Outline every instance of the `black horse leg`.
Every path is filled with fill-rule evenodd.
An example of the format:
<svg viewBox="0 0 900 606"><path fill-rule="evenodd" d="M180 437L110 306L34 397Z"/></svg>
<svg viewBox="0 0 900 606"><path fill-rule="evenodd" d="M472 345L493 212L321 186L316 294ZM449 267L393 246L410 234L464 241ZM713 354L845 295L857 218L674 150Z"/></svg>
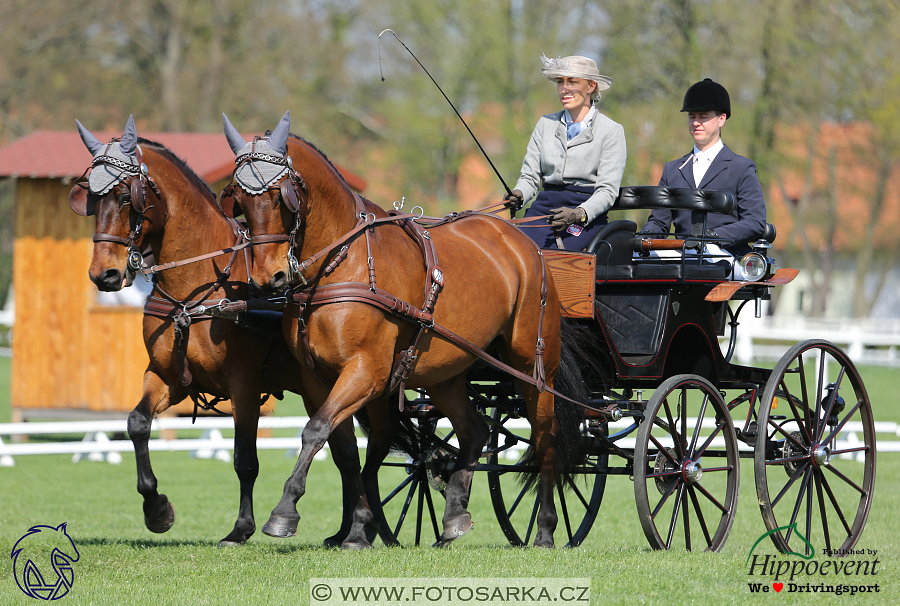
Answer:
<svg viewBox="0 0 900 606"><path fill-rule="evenodd" d="M428 390L429 395L439 410L447 416L456 431L460 445L458 458L445 490L446 504L443 519L443 535L436 545L443 546L463 535L471 529L473 524L470 514L467 509L474 470L479 456L489 436L489 431L486 424L468 398L463 377L457 377Z"/></svg>
<svg viewBox="0 0 900 606"><path fill-rule="evenodd" d="M133 443L136 457L137 475L137 490L144 497L143 507L146 528L155 533L163 533L169 530L175 522L175 510L166 495L157 493L157 479L153 473L150 461L148 443L150 438L152 417L150 402L157 402L169 398L168 389L158 376L148 371L145 375L143 396L139 404L129 415L127 424L129 436ZM160 398L159 392L166 394Z"/></svg>
<svg viewBox="0 0 900 606"><path fill-rule="evenodd" d="M374 526L385 545L400 545L393 535L393 531L387 521L381 503L381 498L378 480L378 472L383 462L390 452L396 425L396 399L384 400L388 410L375 409L369 406L370 428L366 451L366 461L362 473L363 483L368 501L370 505L374 520Z"/></svg>
<svg viewBox="0 0 900 606"><path fill-rule="evenodd" d="M324 445L331 432L329 420L322 418L321 411L312 417L302 432L302 448L296 464L290 476L284 486L282 498L273 510L269 519L263 527L263 532L270 536L283 538L295 535L300 517L297 511L296 504L305 492L305 488L308 472L314 456Z"/></svg>
<svg viewBox="0 0 900 606"><path fill-rule="evenodd" d="M347 419L335 429L328 441L333 459L341 474L343 511L342 525L338 533L325 539L324 544L328 546L356 549L370 547L374 536L372 521L372 514L364 495L362 477L361 479L359 453L351 419Z"/></svg>
<svg viewBox="0 0 900 606"><path fill-rule="evenodd" d="M256 442L259 414L258 396L254 394L246 397L233 396L233 403L235 411L234 468L240 484L240 500L238 517L230 534L220 541L219 546L243 545L255 532L255 524L253 512L253 490L259 471Z"/></svg>

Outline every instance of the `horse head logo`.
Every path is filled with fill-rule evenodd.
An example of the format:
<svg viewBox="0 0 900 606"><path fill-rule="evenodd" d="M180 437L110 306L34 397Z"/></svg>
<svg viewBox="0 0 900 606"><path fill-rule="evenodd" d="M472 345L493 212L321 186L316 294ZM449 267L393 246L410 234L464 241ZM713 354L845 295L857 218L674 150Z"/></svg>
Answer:
<svg viewBox="0 0 900 606"><path fill-rule="evenodd" d="M56 600L66 595L72 587L74 579L73 563L79 560L80 554L66 531L66 522L56 527L40 525L31 527L28 532L17 541L12 550L11 557L14 561L14 575L19 588L30 597L45 600Z"/></svg>

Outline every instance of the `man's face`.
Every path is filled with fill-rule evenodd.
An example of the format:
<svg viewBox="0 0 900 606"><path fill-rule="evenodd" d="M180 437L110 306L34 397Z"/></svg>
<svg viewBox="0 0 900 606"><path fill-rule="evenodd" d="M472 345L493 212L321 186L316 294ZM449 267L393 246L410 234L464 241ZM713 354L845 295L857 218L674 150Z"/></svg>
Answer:
<svg viewBox="0 0 900 606"><path fill-rule="evenodd" d="M688 112L688 124L690 132L695 141L697 147L700 151L704 151L717 142L720 137L720 131L727 118L726 114L716 115L716 111L705 111L703 112Z"/></svg>

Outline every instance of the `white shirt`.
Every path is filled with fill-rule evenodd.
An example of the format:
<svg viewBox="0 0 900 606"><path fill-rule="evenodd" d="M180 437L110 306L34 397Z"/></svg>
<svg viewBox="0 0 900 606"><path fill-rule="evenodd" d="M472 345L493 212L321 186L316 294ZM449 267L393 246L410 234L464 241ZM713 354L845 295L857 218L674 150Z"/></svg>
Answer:
<svg viewBox="0 0 900 606"><path fill-rule="evenodd" d="M713 160L725 145L720 138L714 145L705 151L700 151L695 145L693 155L693 174L696 187L699 187L701 182Z"/></svg>

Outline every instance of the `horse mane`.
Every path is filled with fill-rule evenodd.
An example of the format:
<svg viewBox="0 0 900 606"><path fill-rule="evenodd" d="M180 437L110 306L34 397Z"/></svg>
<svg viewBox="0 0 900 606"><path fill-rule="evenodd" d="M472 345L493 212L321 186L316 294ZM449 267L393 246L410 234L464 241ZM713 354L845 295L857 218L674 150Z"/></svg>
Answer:
<svg viewBox="0 0 900 606"><path fill-rule="evenodd" d="M194 172L186 162L177 156L170 150L160 143L138 137L138 143L152 148L178 167L193 185L202 191L208 192L211 198L213 205L218 208L215 202L216 197L208 184Z"/></svg>
<svg viewBox="0 0 900 606"><path fill-rule="evenodd" d="M349 190L353 191L342 174L322 150L317 147L316 145L300 136L293 133L289 133L289 137L306 145L322 157L326 163L330 166L339 177L341 181ZM370 202L372 201L360 195L362 199ZM271 132L267 131L265 136L269 136Z"/></svg>

